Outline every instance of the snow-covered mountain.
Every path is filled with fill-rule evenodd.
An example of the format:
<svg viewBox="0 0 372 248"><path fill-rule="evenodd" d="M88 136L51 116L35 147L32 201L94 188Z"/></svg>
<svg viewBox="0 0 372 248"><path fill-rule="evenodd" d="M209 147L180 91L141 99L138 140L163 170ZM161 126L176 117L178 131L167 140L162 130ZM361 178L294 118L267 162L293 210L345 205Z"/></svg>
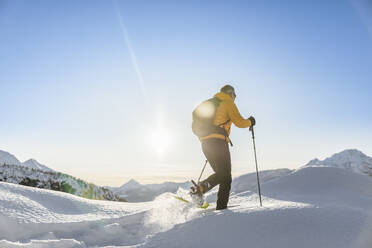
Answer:
<svg viewBox="0 0 372 248"><path fill-rule="evenodd" d="M93 199L119 201L127 201L122 197L120 197L108 189L86 182L85 181L63 173L57 172L44 165L40 164L33 158L22 163L13 155L7 152L0 150L0 181L1 181L28 186L65 192L86 198Z"/></svg>
<svg viewBox="0 0 372 248"><path fill-rule="evenodd" d="M372 248L372 179L366 175L342 168L331 166L306 166L294 171L286 170L270 171L260 174L262 179L263 208L259 206L257 193L253 190L257 180L254 175L244 175L235 179L235 188L231 195L228 209L223 211L215 211L215 202L205 211L190 204L177 200L172 193L165 193L157 197L154 201L137 203L126 203L88 200L59 192L0 182L0 247L14 248L19 247L50 247L63 248L112 247L152 248L169 247L187 248L222 247L249 247L262 248L266 247L285 248L292 247L311 248L318 247L357 248Z"/></svg>
<svg viewBox="0 0 372 248"><path fill-rule="evenodd" d="M140 187L142 187L142 185L140 183L133 179L130 180L126 183L119 187L120 190L129 190L136 189Z"/></svg>
<svg viewBox="0 0 372 248"><path fill-rule="evenodd" d="M372 158L366 155L360 151L355 149L348 149L338 153L334 154L334 155L323 160L314 159L304 166L328 166L340 168L350 170L355 172L364 174L368 175L372 177Z"/></svg>
<svg viewBox="0 0 372 248"><path fill-rule="evenodd" d="M21 162L13 155L5 151L0 150L0 165L3 164L22 165L21 164Z"/></svg>
<svg viewBox="0 0 372 248"><path fill-rule="evenodd" d="M30 159L22 163L22 166L24 166L28 168L40 170L50 172L51 172L55 171L50 168L46 166L41 164L37 161L34 159Z"/></svg>
<svg viewBox="0 0 372 248"><path fill-rule="evenodd" d="M15 165L27 167L27 168L40 170L48 172L53 172L54 170L40 163L36 160L34 159L30 159L24 162L20 162L13 154L11 154L8 152L0 150L0 165L5 165L3 164L10 165Z"/></svg>

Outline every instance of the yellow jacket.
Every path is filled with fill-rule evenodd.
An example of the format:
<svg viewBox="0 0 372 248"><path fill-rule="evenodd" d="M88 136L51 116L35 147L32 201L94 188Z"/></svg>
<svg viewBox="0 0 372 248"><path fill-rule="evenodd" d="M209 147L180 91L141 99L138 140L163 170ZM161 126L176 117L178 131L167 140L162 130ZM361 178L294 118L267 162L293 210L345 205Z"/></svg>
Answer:
<svg viewBox="0 0 372 248"><path fill-rule="evenodd" d="M214 96L221 100L220 104L216 111L214 122L214 125L218 126L223 123L228 122L224 125L222 126L227 132L229 136L232 123L236 126L240 128L246 128L251 126L251 121L248 119L244 119L241 115L231 96L223 92L219 92ZM209 135L200 138L201 141L212 138L217 138L227 140L225 141L230 142L229 138L224 136L223 134L213 133ZM226 121L230 120L229 122Z"/></svg>

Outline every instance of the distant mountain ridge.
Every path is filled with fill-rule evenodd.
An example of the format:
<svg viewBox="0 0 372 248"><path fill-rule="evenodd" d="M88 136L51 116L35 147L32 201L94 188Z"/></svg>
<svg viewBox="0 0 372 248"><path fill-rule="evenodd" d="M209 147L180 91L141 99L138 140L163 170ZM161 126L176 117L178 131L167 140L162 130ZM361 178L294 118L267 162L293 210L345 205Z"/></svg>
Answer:
<svg viewBox="0 0 372 248"><path fill-rule="evenodd" d="M41 164L37 161L34 159L30 159L22 163L22 165L28 168L38 169L39 170L52 172L55 171L50 168L46 166Z"/></svg>
<svg viewBox="0 0 372 248"><path fill-rule="evenodd" d="M17 165L21 165L21 162L13 155L5 151L0 150L0 164L8 164Z"/></svg>
<svg viewBox="0 0 372 248"><path fill-rule="evenodd" d="M141 184L133 179L119 187L108 187L116 194L125 198L130 202L152 201L159 195L165 192L169 192L176 193L179 188L189 189L191 186L191 182L174 183L176 182L167 182L159 184ZM360 151L355 149L347 149L323 160L315 159L311 160L304 166L322 166L335 167L350 170L354 172L364 174L372 177L372 159ZM256 176L256 172L252 173L247 173L233 179L231 188L231 192L236 193L242 192L244 190L248 189L255 191L257 187ZM264 170L259 172L261 183L264 183L290 174L294 172L294 170L286 169L276 169L272 170ZM210 195L208 199L213 201L216 196L216 192Z"/></svg>
<svg viewBox="0 0 372 248"><path fill-rule="evenodd" d="M320 160L316 158L308 162L305 166L324 166L335 167L350 170L354 172L364 174L372 177L372 158L366 155L360 151L356 149L348 149L341 152L335 154L323 160Z"/></svg>
<svg viewBox="0 0 372 248"><path fill-rule="evenodd" d="M175 182L166 182L158 184L148 184L144 185L132 179L126 183L119 187L106 187L113 191L117 195L126 199L130 202L136 202L151 201L155 199L159 195L166 192L170 192L175 193L179 187L183 188L187 188L191 187L191 182L183 182L179 183Z"/></svg>
<svg viewBox="0 0 372 248"><path fill-rule="evenodd" d="M122 190L129 190L137 188L143 186L140 183L133 179L130 180L126 183L119 187Z"/></svg>
<svg viewBox="0 0 372 248"><path fill-rule="evenodd" d="M7 152L0 150L0 181L1 181L39 188L48 189L65 192L89 199L120 201L126 201L125 199L116 195L109 189L85 182L85 181L66 174L55 171L48 167L39 163L34 159L30 159L22 163L13 155Z"/></svg>
<svg viewBox="0 0 372 248"><path fill-rule="evenodd" d="M53 172L54 170L40 163L36 160L34 159L30 159L22 163L13 155L8 152L0 150L0 165L6 164L9 165L14 165L23 166L32 169L36 169L48 172Z"/></svg>
<svg viewBox="0 0 372 248"><path fill-rule="evenodd" d="M158 195L167 192L177 193L178 188L190 189L191 182L166 182L158 184L141 184L133 179L119 187L101 187L84 182L84 181L62 173L57 172L33 159L28 160L22 163L13 155L7 152L0 150L0 181L4 181L42 188L52 189L70 193L92 199L122 200L125 199L131 202L153 201ZM335 167L352 171L372 177L372 159L360 151L355 149L347 149L323 160L315 159L308 162L304 167ZM256 184L255 173L248 173L235 178L232 183L231 192L238 193L248 188L254 192L257 186ZM263 183L291 174L294 170L284 169L260 171L260 178Z"/></svg>

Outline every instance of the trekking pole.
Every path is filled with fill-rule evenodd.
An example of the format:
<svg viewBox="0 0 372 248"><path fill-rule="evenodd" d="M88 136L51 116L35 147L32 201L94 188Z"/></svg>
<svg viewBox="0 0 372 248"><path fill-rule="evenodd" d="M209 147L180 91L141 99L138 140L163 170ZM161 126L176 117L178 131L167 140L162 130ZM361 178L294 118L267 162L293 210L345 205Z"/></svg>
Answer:
<svg viewBox="0 0 372 248"><path fill-rule="evenodd" d="M206 166L208 162L208 160L206 160L204 166L198 179L197 184L199 184L201 178Z"/></svg>
<svg viewBox="0 0 372 248"><path fill-rule="evenodd" d="M258 169L257 158L256 152L255 139L254 130L252 125L249 129L252 133L253 144L254 150L255 159L256 169L257 180L258 186L259 197L260 203L261 208L262 206L261 191L259 177Z"/></svg>

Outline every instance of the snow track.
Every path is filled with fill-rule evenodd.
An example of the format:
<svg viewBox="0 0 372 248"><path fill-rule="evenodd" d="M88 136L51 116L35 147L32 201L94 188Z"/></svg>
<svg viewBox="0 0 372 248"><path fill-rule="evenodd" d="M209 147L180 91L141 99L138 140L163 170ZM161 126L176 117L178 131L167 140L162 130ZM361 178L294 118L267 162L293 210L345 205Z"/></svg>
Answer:
<svg viewBox="0 0 372 248"><path fill-rule="evenodd" d="M152 202L136 203L128 203L90 200L59 192L0 182L0 247L17 247L21 246L28 247L101 247L110 245L119 246L129 246L144 243L149 235L168 230L180 223L184 223L200 215L201 210L194 207L190 204L185 204L174 198L174 194L166 193L160 196Z"/></svg>
<svg viewBox="0 0 372 248"><path fill-rule="evenodd" d="M5 228L1 230L1 239L5 236L7 240L14 241L27 242L31 240L39 240L52 239L56 240L65 239L79 240L88 246L121 245L133 245L144 241L146 233L150 233L146 229L143 222L144 213L137 214L129 215L119 218L106 219L91 221L87 220L78 222L56 223L31 223L21 224L2 219L0 221Z"/></svg>

